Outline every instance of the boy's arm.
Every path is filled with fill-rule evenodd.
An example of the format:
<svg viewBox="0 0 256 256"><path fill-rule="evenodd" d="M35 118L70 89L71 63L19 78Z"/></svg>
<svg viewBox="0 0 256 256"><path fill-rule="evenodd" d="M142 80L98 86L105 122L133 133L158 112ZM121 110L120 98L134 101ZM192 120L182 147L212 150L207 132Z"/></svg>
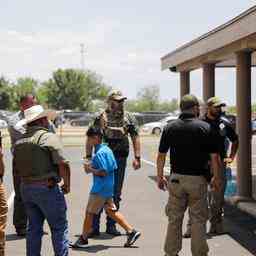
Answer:
<svg viewBox="0 0 256 256"><path fill-rule="evenodd" d="M90 164L84 164L84 168L86 173L91 173L96 176L104 177L108 174L107 173L105 170L101 169L97 169L93 168Z"/></svg>

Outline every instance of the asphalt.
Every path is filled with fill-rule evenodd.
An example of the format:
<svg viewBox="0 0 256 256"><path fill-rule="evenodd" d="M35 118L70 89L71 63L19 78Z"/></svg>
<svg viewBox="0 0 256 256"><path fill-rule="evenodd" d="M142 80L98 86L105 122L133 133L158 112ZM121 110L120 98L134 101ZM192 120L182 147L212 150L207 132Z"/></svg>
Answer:
<svg viewBox="0 0 256 256"><path fill-rule="evenodd" d="M159 191L155 182L155 177L156 171L154 165L159 137L142 137L143 164L141 169L137 171L132 170L130 158L128 163L127 173L123 190L123 198L120 210L130 223L136 228L142 232L142 235L133 248L122 248L126 240L125 232L122 231L123 236L113 238L105 233L105 216L102 216L101 231L102 232L99 238L89 240L90 245L87 249L81 250L70 250L70 255L84 255L129 256L133 255L138 256L145 256L143 255L155 256L164 255L163 248L167 224L167 219L164 213L164 209L168 196L168 192ZM225 229L227 233L216 237L209 237L208 241L210 249L210 256L220 256L224 255L241 256L245 256L256 255L255 233L256 227L255 223L255 218L234 207L226 205ZM65 148L65 153L71 161L72 177L71 193L66 196L68 207L69 233L69 238L72 242L80 235L84 213L84 209L87 201L91 183L91 177L83 172L81 159L84 151L84 137L79 138L64 140ZM25 250L25 239L20 239L15 235L12 223L12 213L13 209L11 205L8 215L8 225L6 231L7 239L6 250L6 255L11 256L19 256L26 255ZM6 172L5 183L8 199L12 192L11 169L11 156L7 148L5 152ZM44 229L50 233L43 237L42 255L45 256L53 255L50 232L47 223ZM183 248L179 256L190 256L190 239L183 239ZM184 223L186 223L187 215L185 215Z"/></svg>

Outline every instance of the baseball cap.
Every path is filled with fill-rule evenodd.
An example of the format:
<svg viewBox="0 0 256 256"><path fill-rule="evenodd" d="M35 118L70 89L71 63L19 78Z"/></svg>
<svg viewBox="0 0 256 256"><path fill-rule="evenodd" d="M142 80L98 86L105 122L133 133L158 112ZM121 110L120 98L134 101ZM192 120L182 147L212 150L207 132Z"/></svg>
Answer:
<svg viewBox="0 0 256 256"><path fill-rule="evenodd" d="M187 110L195 106L199 106L200 105L198 99L193 95L191 94L187 94L183 96L180 102L180 107L181 111Z"/></svg>
<svg viewBox="0 0 256 256"><path fill-rule="evenodd" d="M118 101L125 100L128 98L124 96L123 96L122 92L118 90L113 90L109 93L108 98L110 100L116 100Z"/></svg>
<svg viewBox="0 0 256 256"><path fill-rule="evenodd" d="M207 106L219 107L226 106L226 105L227 104L222 101L217 97L212 97L208 99L207 102Z"/></svg>

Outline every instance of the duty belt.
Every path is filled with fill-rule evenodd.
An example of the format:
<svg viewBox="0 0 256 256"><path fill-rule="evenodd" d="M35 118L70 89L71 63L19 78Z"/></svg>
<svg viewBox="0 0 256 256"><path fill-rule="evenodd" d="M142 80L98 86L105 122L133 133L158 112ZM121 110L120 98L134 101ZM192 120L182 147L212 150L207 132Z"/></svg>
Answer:
<svg viewBox="0 0 256 256"><path fill-rule="evenodd" d="M54 188L57 183L56 179L55 178L51 178L38 180L34 180L30 178L22 178L22 183L23 183L27 185L44 185L48 187L49 188Z"/></svg>

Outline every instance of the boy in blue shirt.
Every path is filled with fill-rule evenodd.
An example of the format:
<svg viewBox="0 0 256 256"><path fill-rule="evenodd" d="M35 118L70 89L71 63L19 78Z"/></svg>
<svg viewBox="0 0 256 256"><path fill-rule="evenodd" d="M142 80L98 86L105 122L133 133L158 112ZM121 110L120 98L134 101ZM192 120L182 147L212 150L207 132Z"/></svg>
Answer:
<svg viewBox="0 0 256 256"><path fill-rule="evenodd" d="M85 163L84 168L86 173L93 173L93 186L92 186L86 210L86 214L83 226L83 230L82 234L76 242L72 246L76 248L84 248L88 246L88 238L90 234L93 230L92 226L93 222L93 216L99 213L102 208L104 208L107 215L116 221L120 226L124 228L127 234L127 240L124 247L130 247L139 237L141 235L139 231L135 230L126 220L122 214L118 211L115 205L113 200L114 180L114 172L117 168L117 164L112 151L107 145L102 143L102 138L103 134L101 129L96 127L90 127L87 132L88 142L95 147L95 153L92 159L92 163Z"/></svg>

